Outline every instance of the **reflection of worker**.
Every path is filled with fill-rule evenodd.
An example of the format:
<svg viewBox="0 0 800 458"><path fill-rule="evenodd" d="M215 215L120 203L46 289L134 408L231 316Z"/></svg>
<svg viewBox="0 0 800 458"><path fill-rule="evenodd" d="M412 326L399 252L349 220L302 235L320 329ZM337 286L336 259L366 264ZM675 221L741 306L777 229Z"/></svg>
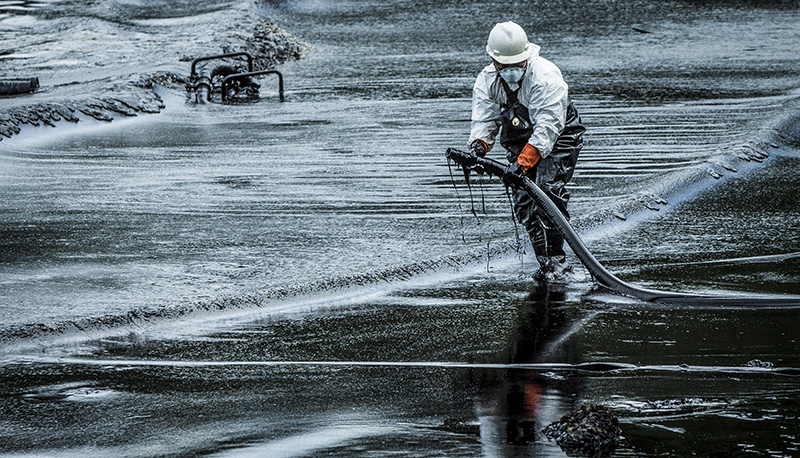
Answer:
<svg viewBox="0 0 800 458"><path fill-rule="evenodd" d="M573 400L579 398L582 387L579 379L572 377L556 377L544 375L535 370L527 369L513 369L503 372L493 370L479 373L479 382L484 390L477 406L483 456L502 457L531 456L551 456L553 445L542 440L538 432L545 425L569 411ZM516 324L504 352L496 355L495 364L525 364L551 362L568 363L572 361L569 338L564 337L570 323L564 309L565 293L563 287L553 287L549 285L536 285L535 289L517 309Z"/></svg>
<svg viewBox="0 0 800 458"><path fill-rule="evenodd" d="M508 152L507 157L510 163L507 173L525 175L535 182L553 201L564 214L568 216L566 208L570 195L564 186L572 177L579 153L583 145L582 136L585 129L580 123L578 113L568 98L568 88L559 69L551 62L539 56L539 46L529 42L525 31L512 21L495 25L489 36L486 49L493 62L482 70L474 84L471 133L469 143L470 151L482 157L493 147L496 135L500 132L500 143ZM535 277L542 280L559 282L565 280L569 268L563 248L563 239L547 217L524 191L514 191L515 214L529 233L540 268Z"/></svg>

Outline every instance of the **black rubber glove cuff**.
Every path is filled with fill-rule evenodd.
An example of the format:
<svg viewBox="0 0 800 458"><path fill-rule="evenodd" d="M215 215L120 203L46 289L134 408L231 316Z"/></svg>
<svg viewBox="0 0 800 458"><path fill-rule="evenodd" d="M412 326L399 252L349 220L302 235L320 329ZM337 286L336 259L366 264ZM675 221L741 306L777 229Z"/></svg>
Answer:
<svg viewBox="0 0 800 458"><path fill-rule="evenodd" d="M485 157L487 153L487 149L484 142L476 139L471 143L469 148L472 153L479 157Z"/></svg>

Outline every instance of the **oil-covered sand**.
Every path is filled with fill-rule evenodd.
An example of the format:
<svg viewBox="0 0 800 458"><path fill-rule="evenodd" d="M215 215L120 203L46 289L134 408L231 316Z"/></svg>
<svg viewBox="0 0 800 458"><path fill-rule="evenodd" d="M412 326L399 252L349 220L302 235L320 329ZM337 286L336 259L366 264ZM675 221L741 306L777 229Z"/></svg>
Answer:
<svg viewBox="0 0 800 458"><path fill-rule="evenodd" d="M0 5L3 71L10 76L39 74L43 88L28 99L1 99L0 109L106 93L152 71L187 76L191 57L220 52L263 15L315 48L306 58L279 66L287 81L287 102L279 104L274 80L263 79L260 102L238 106L189 104L183 87L159 86L159 114L115 115L110 123L89 120L32 128L0 141L0 394L0 453L12 456L565 456L541 430L586 403L607 407L618 417L622 434L616 456L794 456L797 452L799 316L795 308L652 306L596 289L586 271L576 266L575 280L564 290L539 289L528 279L536 264L529 254L519 258L507 199L498 181L475 182L472 191L478 218L457 169L454 188L443 151L467 141L472 80L487 60L482 50L493 19L514 19L530 29L544 56L560 66L589 131L572 187L571 218L597 258L626 281L668 290L760 295L800 294L797 186L798 7L796 3L718 2L591 2L498 7L479 2L307 2L214 3L72 2Z"/></svg>

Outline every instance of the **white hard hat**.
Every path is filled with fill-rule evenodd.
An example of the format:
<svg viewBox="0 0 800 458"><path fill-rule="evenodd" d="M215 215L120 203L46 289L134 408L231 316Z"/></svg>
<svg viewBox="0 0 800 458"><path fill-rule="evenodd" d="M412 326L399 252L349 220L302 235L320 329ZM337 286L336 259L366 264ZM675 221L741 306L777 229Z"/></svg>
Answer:
<svg viewBox="0 0 800 458"><path fill-rule="evenodd" d="M529 42L527 35L521 26L511 21L501 23L497 23L490 32L486 49L487 52L493 59L502 64L515 64L526 60L536 53L538 53L539 47L534 44Z"/></svg>

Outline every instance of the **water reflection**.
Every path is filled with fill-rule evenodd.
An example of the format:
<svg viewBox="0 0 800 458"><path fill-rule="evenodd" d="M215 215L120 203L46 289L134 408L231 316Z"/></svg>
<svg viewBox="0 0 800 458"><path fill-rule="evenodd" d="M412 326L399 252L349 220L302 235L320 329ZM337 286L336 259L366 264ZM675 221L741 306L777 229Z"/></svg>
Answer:
<svg viewBox="0 0 800 458"><path fill-rule="evenodd" d="M557 447L546 439L540 432L546 425L574 409L583 389L583 383L579 377L527 370L511 370L504 372L482 372L477 375L481 393L476 408L480 424L480 433L483 456L498 457L536 456L547 450L547 456L557 451ZM517 310L517 323L509 338L508 352L498 357L497 363L519 364L552 362L575 363L570 347L569 334L572 320L567 314L566 293L563 287L551 287L537 284L520 304Z"/></svg>

